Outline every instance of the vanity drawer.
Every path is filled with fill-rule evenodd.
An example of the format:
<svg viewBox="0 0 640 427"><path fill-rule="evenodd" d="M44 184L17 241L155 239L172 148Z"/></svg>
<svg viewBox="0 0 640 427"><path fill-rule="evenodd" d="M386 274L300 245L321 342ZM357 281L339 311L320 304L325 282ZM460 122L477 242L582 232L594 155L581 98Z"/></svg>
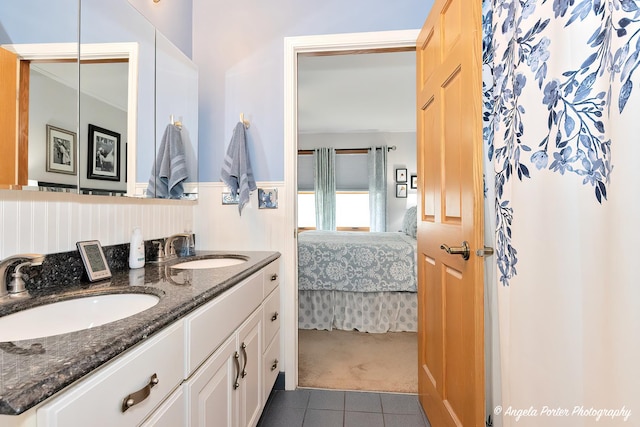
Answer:
<svg viewBox="0 0 640 427"><path fill-rule="evenodd" d="M271 342L274 336L278 334L280 327L281 312L280 307L280 289L278 286L267 298L264 303L263 318L264 335L263 344L265 350Z"/></svg>
<svg viewBox="0 0 640 427"><path fill-rule="evenodd" d="M263 271L264 275L264 289L263 294L266 298L280 283L280 265L279 260L276 260L264 267Z"/></svg>
<svg viewBox="0 0 640 427"><path fill-rule="evenodd" d="M67 389L59 396L46 403L37 410L37 426L65 427L134 426L140 424L182 381L184 358L183 344L184 340L184 328L180 320L157 335L135 347L89 376ZM123 412L123 401L131 394L148 386L154 373L159 381L150 388L148 396Z"/></svg>
<svg viewBox="0 0 640 427"><path fill-rule="evenodd" d="M280 368L280 342L279 335L276 335L275 339L273 340L268 348L263 355L263 401L266 402L276 381Z"/></svg>
<svg viewBox="0 0 640 427"><path fill-rule="evenodd" d="M186 362L184 378L188 378L206 358L216 350L242 323L262 302L263 274L259 272L233 287L185 318L186 342Z"/></svg>

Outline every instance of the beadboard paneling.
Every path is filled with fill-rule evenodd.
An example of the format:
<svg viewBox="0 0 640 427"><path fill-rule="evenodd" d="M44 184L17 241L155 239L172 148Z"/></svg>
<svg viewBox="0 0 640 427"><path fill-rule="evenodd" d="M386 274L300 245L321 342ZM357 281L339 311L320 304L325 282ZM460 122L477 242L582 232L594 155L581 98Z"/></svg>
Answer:
<svg viewBox="0 0 640 427"><path fill-rule="evenodd" d="M249 203L243 207L242 215L239 214L237 205L222 205L222 191L228 191L224 183L199 183L199 202L195 209L195 229L197 245L197 249L204 250L271 250L283 252L284 244L285 213L287 208L285 203L283 182L259 182L257 186L265 189L274 188L278 189L278 209L259 209L257 191L253 192Z"/></svg>
<svg viewBox="0 0 640 427"><path fill-rule="evenodd" d="M133 226L141 226L144 240L163 237L193 228L196 202L152 199L121 198L54 193L0 190L0 217L1 221L0 260L12 254L29 252L44 253L55 253L75 250L76 241L98 239L103 246L128 243Z"/></svg>

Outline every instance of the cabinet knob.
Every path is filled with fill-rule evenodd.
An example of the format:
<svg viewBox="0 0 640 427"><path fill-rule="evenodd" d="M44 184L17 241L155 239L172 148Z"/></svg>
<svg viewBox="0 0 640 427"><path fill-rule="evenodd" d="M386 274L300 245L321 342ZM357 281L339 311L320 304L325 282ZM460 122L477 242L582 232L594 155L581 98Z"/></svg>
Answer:
<svg viewBox="0 0 640 427"><path fill-rule="evenodd" d="M278 274L273 274L270 279L272 281L276 281L278 278Z"/></svg>
<svg viewBox="0 0 640 427"><path fill-rule="evenodd" d="M276 312L272 315L271 320L272 322L277 320L279 315L278 312Z"/></svg>
<svg viewBox="0 0 640 427"><path fill-rule="evenodd" d="M275 371L273 370L277 369L279 361L277 360L279 359L275 359L271 367L271 371Z"/></svg>
<svg viewBox="0 0 640 427"><path fill-rule="evenodd" d="M124 412L135 405L145 400L150 394L152 386L153 387L160 382L155 372L151 377L148 384L146 386L139 390L126 396L123 400L121 411Z"/></svg>

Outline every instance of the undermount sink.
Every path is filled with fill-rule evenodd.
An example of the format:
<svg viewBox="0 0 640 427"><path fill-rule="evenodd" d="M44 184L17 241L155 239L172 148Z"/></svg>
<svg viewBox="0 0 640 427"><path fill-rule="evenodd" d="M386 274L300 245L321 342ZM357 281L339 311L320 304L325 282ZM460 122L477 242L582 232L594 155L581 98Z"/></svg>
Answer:
<svg viewBox="0 0 640 427"><path fill-rule="evenodd" d="M224 256L218 257L210 257L179 263L171 266L171 268L180 269L206 269L226 267L232 266L244 263L248 259L235 256L234 257Z"/></svg>
<svg viewBox="0 0 640 427"><path fill-rule="evenodd" d="M152 307L158 303L160 299L157 295L137 293L123 293L88 296L46 304L38 306L0 317L0 342L23 340L50 336L93 328L102 325L131 316Z"/></svg>

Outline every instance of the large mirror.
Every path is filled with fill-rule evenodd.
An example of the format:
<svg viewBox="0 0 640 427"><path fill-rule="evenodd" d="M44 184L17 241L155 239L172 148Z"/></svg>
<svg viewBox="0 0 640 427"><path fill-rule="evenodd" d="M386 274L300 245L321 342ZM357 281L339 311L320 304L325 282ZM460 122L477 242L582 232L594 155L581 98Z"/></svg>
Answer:
<svg viewBox="0 0 640 427"><path fill-rule="evenodd" d="M0 183L12 182L20 187L37 185L41 189L97 194L148 197L147 187L154 188L162 175L156 167L156 159L166 127L170 124L179 125L180 145L188 167L178 192L171 195L157 193L158 197L195 198L197 193L197 70L190 60L154 28L152 24L125 0L106 2L95 0L83 0L79 17L77 0L56 1L55 7L45 0L14 0L0 3L0 45L17 56L26 71L20 72L19 103L14 133L4 132L0 143L4 151L15 150L17 159L15 171L7 173L8 179L0 175Z"/></svg>

